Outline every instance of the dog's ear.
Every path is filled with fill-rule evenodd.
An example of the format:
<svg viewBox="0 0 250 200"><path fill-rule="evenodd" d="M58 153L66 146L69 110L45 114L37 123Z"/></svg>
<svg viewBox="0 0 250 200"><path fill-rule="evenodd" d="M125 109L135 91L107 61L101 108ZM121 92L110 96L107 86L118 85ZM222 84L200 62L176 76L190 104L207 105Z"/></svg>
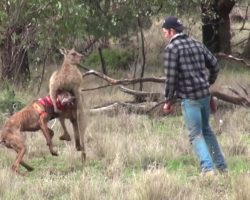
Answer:
<svg viewBox="0 0 250 200"><path fill-rule="evenodd" d="M73 103L76 98L77 97L71 96L72 95L66 96L64 95L61 100L61 103L64 104L69 103Z"/></svg>

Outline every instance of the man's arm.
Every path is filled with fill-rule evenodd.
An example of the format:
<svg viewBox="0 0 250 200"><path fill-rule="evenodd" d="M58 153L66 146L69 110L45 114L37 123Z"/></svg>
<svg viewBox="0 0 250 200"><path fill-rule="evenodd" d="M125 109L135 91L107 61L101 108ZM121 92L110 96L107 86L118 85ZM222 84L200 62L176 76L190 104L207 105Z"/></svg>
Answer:
<svg viewBox="0 0 250 200"><path fill-rule="evenodd" d="M219 67L217 59L204 45L204 54L206 67L208 68L209 72L209 82L211 86L215 81L217 78L219 71Z"/></svg>
<svg viewBox="0 0 250 200"><path fill-rule="evenodd" d="M178 62L177 59L178 55L176 51L175 53L171 48L166 47L164 51L164 66L166 78L165 97L166 102L170 102L173 100L176 88L176 85L178 77L177 78L178 72L177 66Z"/></svg>

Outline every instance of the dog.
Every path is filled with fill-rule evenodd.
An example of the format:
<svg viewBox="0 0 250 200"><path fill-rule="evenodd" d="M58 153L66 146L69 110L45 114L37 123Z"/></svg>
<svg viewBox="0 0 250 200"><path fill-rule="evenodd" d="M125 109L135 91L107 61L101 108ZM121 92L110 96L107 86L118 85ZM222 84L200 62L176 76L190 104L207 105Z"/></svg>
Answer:
<svg viewBox="0 0 250 200"><path fill-rule="evenodd" d="M45 138L51 154L54 156L58 156L58 154L53 148L52 139L54 132L47 125L48 121L55 118L59 118L61 122L66 118L71 120L73 123L76 117L76 113L73 112L76 105L74 96L70 92L62 91L57 96L56 104L58 109L62 112L58 113L55 113L52 101L49 95L34 101L30 104L26 106L18 112L15 113L7 119L3 126L0 137L0 143L4 145L8 148L15 150L17 154L16 158L11 167L14 172L21 174L18 171L20 164L24 167L29 171L33 171L33 168L22 160L26 151L25 139L20 132L27 131L36 131L41 130ZM70 137L67 131L64 122L62 125L65 133L62 135L65 136L59 139L63 140L70 140Z"/></svg>

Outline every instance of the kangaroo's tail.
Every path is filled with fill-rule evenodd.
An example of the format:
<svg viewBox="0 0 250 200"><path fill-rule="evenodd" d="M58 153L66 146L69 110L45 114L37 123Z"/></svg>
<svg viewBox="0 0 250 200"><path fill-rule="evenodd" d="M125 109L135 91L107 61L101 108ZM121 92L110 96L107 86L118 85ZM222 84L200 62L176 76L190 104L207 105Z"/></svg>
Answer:
<svg viewBox="0 0 250 200"><path fill-rule="evenodd" d="M83 95L80 91L79 94L77 101L77 109L78 127L80 140L82 148L82 157L85 161L86 155L85 150L84 137L86 129L87 123L87 112L86 112L84 100Z"/></svg>

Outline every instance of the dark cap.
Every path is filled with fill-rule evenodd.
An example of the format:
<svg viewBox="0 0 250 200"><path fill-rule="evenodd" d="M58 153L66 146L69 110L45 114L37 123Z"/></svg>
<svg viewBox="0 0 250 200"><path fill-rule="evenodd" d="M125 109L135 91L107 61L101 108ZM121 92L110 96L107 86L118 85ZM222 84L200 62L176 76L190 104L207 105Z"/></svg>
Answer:
<svg viewBox="0 0 250 200"><path fill-rule="evenodd" d="M162 26L162 28L168 29L172 29L170 28L177 30L175 31L180 31L180 32L184 30L184 27L182 23L177 17L173 16L170 16L166 18Z"/></svg>

